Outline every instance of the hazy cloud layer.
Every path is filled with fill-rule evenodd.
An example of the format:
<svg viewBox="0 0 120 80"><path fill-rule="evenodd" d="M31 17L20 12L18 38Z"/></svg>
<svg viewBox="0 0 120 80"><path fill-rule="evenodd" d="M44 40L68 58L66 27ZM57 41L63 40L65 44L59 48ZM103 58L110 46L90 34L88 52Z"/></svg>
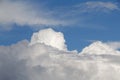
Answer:
<svg viewBox="0 0 120 80"><path fill-rule="evenodd" d="M63 7L55 6L57 7L52 9L54 10L50 10L46 5L43 6L41 2L39 5L38 5L34 3L30 3L33 1L29 0L26 1L22 0L1 0L0 3L0 29L10 30L13 26L11 26L9 25L16 24L22 26L26 25L31 27L38 28L49 26L50 27L62 25L60 26L70 26L74 24L75 25L86 25L84 24L83 24L84 16L79 16L82 14L90 12L94 13L95 12L108 12L116 10L120 10L119 6L115 3L111 2L93 1L85 2L79 4L79 3L74 5Z"/></svg>
<svg viewBox="0 0 120 80"><path fill-rule="evenodd" d="M13 24L17 24L21 26L26 25L33 26L31 27L35 26L33 27L38 26L52 26L61 25L65 25L68 24L64 22L66 21L60 21L60 20L55 18L52 14L52 12L48 10L44 7L42 5L38 7L35 7L35 4L32 4L28 2L26 2L22 0L17 0L19 1L13 0L3 0L1 1L0 2L0 24L3 29L9 29L13 26L9 26L7 25Z"/></svg>
<svg viewBox="0 0 120 80"><path fill-rule="evenodd" d="M64 44L65 45L63 40L64 39L62 33L55 32L55 31L51 29L48 29L44 30L43 30L35 34L38 34L40 41L36 41L36 44L29 45L32 43L26 40L18 42L17 44L14 44L10 46L0 46L0 80L49 80L89 80L119 80L120 78L120 52L114 49L110 48L107 44L100 42L95 42L89 46L82 50L85 52L81 52L79 55L76 51L59 50L58 47L59 46ZM55 44L53 43L52 45L51 40L54 39L57 43L57 40L63 41L63 42L62 42L56 46L54 46ZM44 32L44 31L47 33L42 36L41 34L45 33ZM58 36L56 39L52 36ZM47 38L50 42L46 42ZM56 35L52 35L53 32ZM44 42L40 42L43 40L44 40ZM49 38L49 37L53 37L54 38ZM87 55L86 53L87 51Z"/></svg>

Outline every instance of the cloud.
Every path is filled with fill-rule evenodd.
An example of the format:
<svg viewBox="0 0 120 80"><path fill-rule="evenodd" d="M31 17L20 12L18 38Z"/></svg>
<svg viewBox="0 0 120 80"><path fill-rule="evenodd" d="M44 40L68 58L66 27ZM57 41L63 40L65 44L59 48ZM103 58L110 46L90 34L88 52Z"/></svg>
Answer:
<svg viewBox="0 0 120 80"><path fill-rule="evenodd" d="M117 49L115 50L120 49L120 42L118 41L114 42L107 42L107 46L108 45L114 49Z"/></svg>
<svg viewBox="0 0 120 80"><path fill-rule="evenodd" d="M36 5L29 2L21 0L15 1L17 0L1 0L0 3L0 25L1 25L3 29L10 29L12 26L9 27L8 25L12 24L16 24L21 26L28 25L32 27L35 26L33 27L38 26L51 26L62 25L66 25L65 21L61 21L53 16L51 11L41 5L42 6L36 7L34 6Z"/></svg>
<svg viewBox="0 0 120 80"><path fill-rule="evenodd" d="M118 51L117 51L111 47L107 44L105 43L100 42L102 41L95 41L97 42L93 42L93 44L90 44L92 45L85 47L87 48L84 48L80 54L92 54L96 55L107 54L118 54L119 53L120 55L120 52Z"/></svg>
<svg viewBox="0 0 120 80"><path fill-rule="evenodd" d="M110 50L112 49L107 47L109 46L101 42L97 42L90 44L94 46L93 47L92 51L90 51L86 54L83 53L79 54L78 53L74 51L60 50L56 48L55 49L54 43L48 46L48 42L46 42L46 38L47 39L51 41L52 40L48 38L50 37L57 36L58 40L62 39L61 41L64 39L60 38L63 37L60 32L55 32L55 31L51 29L47 29L38 32L39 40L41 38L40 42L39 43L36 39L36 44L29 45L32 44L28 41L27 40L21 41L17 43L10 46L0 46L0 80L49 80L81 80L89 80L119 80L120 78L120 54L114 53ZM93 51L98 53L99 51L99 54L91 54ZM104 51L108 52L110 53L100 53ZM41 43L41 40L45 40L44 42L45 43ZM44 34L43 36L39 36L39 35ZM55 35L52 35L52 33L55 33ZM64 44L62 43L61 43L57 45ZM46 33L45 35L44 33L45 31ZM50 41L49 45L51 43ZM89 50L91 48L90 46ZM116 51L118 50L113 50ZM101 48L102 46L102 50Z"/></svg>
<svg viewBox="0 0 120 80"><path fill-rule="evenodd" d="M32 37L30 45L31 44L32 45L38 43L44 43L46 45L54 47L60 50L66 50L67 49L65 44L65 40L63 34L61 32L57 32L53 31L50 27L49 29L39 31L38 33L34 33Z"/></svg>
<svg viewBox="0 0 120 80"><path fill-rule="evenodd" d="M34 3L30 0L25 0L27 1L21 0L1 0L0 3L0 30L9 30L13 28L14 24L16 24L22 27L22 26L26 26L26 25L33 28L44 28L50 26L48 27L63 26L72 26L74 25L79 26L83 25L81 26L87 27L87 25L85 25L87 19L88 18L81 14L84 14L86 12L96 12L94 11L106 12L110 11L119 10L118 4L110 2L94 1L90 2L92 1L81 3L76 5L63 7L57 6L51 10L50 9L48 6L49 5L44 5L41 3L40 2L38 6L38 4ZM93 26L96 24L92 25L89 22L89 25ZM100 27L102 26L101 24Z"/></svg>
<svg viewBox="0 0 120 80"><path fill-rule="evenodd" d="M119 6L115 3L111 2L107 2L97 1L87 1L89 2L81 3L75 6L76 7L80 9L81 10L83 11L81 12L89 12L94 11L92 12L97 11L107 12L110 11L119 10Z"/></svg>

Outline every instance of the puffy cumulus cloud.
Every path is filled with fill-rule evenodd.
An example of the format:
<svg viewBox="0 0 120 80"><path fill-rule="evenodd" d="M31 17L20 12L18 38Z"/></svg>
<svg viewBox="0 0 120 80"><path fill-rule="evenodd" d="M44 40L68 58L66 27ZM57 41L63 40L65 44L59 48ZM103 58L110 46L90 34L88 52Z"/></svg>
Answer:
<svg viewBox="0 0 120 80"><path fill-rule="evenodd" d="M60 32L56 32L50 28L48 29L42 30L38 32L33 34L31 41L30 45L31 44L32 45L37 43L37 44L39 43L43 43L49 46L55 47L56 48L60 50L66 50L67 49L65 44L65 40L63 34Z"/></svg>
<svg viewBox="0 0 120 80"><path fill-rule="evenodd" d="M34 28L36 25L37 27L41 25L48 26L64 25L68 24L64 21L60 21L60 20L55 18L52 14L53 12L47 9L41 5L42 6L37 7L36 8L34 3L32 4L29 2L22 0L0 0L0 24L2 28L0 29L11 29L12 27L13 26L9 26L7 25L13 24L17 24L21 26L26 25L28 25L32 27L34 24Z"/></svg>
<svg viewBox="0 0 120 80"><path fill-rule="evenodd" d="M120 54L118 53L114 53L113 54L114 50L112 50L104 43L100 42L96 42L91 44L89 48L89 45L87 49L89 52L86 54L82 53L78 54L77 52L73 51L61 50L57 49L54 45L54 42L52 45L48 45L49 42L41 42L43 40L47 40L47 38L50 42L50 44L53 37L53 41L56 40L53 36L60 36L56 38L58 38L62 39L61 42L64 39L60 37L63 37L62 33L56 32L54 30L50 29L45 29L47 30L43 30L37 33L37 38L43 38L38 40L40 40L40 42L35 39L36 43L34 44L32 44L26 40L22 41L19 42L10 46L0 46L0 80L49 80L89 80L119 80L120 78ZM94 52L100 53L98 55L94 54ZM54 33L55 35L51 34ZM46 33L46 34L43 33L47 32ZM32 39L34 39L33 36ZM51 37L51 39L48 38ZM48 35L47 33L48 31Z"/></svg>
<svg viewBox="0 0 120 80"><path fill-rule="evenodd" d="M95 41L97 42L92 42L94 43L89 46L83 49L81 53L84 54L93 54L97 55L104 54L116 54L120 52L113 49L113 48L105 43L103 43L100 41Z"/></svg>

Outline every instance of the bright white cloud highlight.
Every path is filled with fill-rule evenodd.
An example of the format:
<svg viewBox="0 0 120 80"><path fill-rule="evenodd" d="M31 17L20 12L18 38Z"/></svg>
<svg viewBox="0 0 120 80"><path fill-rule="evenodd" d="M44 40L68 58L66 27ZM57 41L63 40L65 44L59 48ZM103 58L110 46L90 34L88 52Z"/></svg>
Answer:
<svg viewBox="0 0 120 80"><path fill-rule="evenodd" d="M114 51L117 52L115 51L119 52L119 51L109 48L108 45L105 44L101 42L96 42L90 45L89 49L88 47L87 50L90 51L86 54L83 53L79 54L75 52L69 51L59 50L53 47L54 43L52 43L49 47L48 44L49 42L45 41L48 39L50 42L51 43L53 37L53 42L55 40L57 39L54 39L57 35L58 40L62 41L63 40L63 36L62 33L58 32L53 31L55 30L49 29L45 29L47 30L42 30L37 33L37 39L39 35L41 39L40 41L46 40L43 42L44 43L35 41L37 42L35 44L31 44L31 43L25 40L13 45L9 46L0 46L0 80L49 80L89 80L119 80L120 78L120 54L118 53L114 53ZM101 52L105 51L105 53L104 54ZM90 52L96 52L95 54ZM61 43L58 45L63 44L65 43ZM46 34L49 33L50 35ZM55 35L52 34L54 33ZM51 40L50 38L51 36Z"/></svg>
<svg viewBox="0 0 120 80"><path fill-rule="evenodd" d="M103 43L100 41L96 41L95 43L94 41L92 45L91 43L91 45L87 47L82 50L81 54L91 54L92 56L92 54L96 55L107 54L118 54L119 53L120 55L120 52L117 51L112 48L105 43Z"/></svg>
<svg viewBox="0 0 120 80"><path fill-rule="evenodd" d="M54 47L60 50L66 50L67 49L65 43L64 35L60 32L56 32L50 28L48 29L39 31L39 32L33 34L31 41L30 45L31 44L32 45L38 43L36 44L40 43L44 43L46 45Z"/></svg>
<svg viewBox="0 0 120 80"><path fill-rule="evenodd" d="M42 25L45 26L51 26L62 25L66 25L65 21L61 21L57 19L53 16L51 11L50 11L45 8L38 6L40 7L33 7L35 6L31 4L21 0L22 1L17 1L5 0L5 1L4 0L0 1L0 23L3 27L1 28L7 29L13 26L8 27L8 25L13 24L17 24L22 26L24 25L28 25L33 27Z"/></svg>

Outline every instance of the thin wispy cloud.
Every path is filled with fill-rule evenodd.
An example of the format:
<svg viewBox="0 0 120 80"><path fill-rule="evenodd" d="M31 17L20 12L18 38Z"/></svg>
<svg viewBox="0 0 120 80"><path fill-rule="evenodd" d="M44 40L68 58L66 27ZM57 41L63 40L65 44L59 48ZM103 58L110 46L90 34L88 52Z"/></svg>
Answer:
<svg viewBox="0 0 120 80"><path fill-rule="evenodd" d="M35 8L34 5L31 4L21 0L20 2L20 0L18 1L4 0L6 1L1 0L3 1L0 1L0 25L4 26L1 28L3 28L7 29L11 27L12 26L7 26L11 24L16 24L21 26L28 25L33 27L34 25L34 27L38 25L39 27L40 25L47 26L54 26L61 25L65 25L67 24L63 21L61 21L53 16L51 13L52 12L48 10L45 8L39 6L36 10L36 6Z"/></svg>
<svg viewBox="0 0 120 80"><path fill-rule="evenodd" d="M82 26L80 27L84 26L85 28L89 28L98 29L105 30L106 28L106 26L102 24L99 23L101 22L97 23L93 23L96 21L97 21L100 16L106 15L106 16L110 14L108 13L112 14L116 14L115 13L117 10L119 13L120 9L120 8L118 4L114 2L106 1L107 2L103 1L86 1L88 2L83 2L74 4L71 6L72 5L68 6L69 5L61 7L61 6L59 7L58 5L54 10L56 15L58 15L57 17L63 20L71 20L72 24L78 26ZM70 23L69 21L68 25ZM94 22L92 22L93 20Z"/></svg>
<svg viewBox="0 0 120 80"><path fill-rule="evenodd" d="M15 0L4 0L0 1L0 21L1 29L5 29L8 30L12 28L11 24L16 24L22 26L27 25L31 27L38 28L38 26L41 27L47 26L51 27L58 26L69 26L74 25L78 26L81 25L86 26L84 22L87 19L83 17L85 16L81 14L87 13L92 11L92 13L96 12L106 12L110 11L119 10L119 8L117 4L110 2L101 2L99 1L85 2L78 4L71 6L73 7L65 6L68 8L60 7L52 10L52 11L46 6L47 7L43 6L36 7L33 5L35 5L34 3L32 4L28 2L26 2L22 0L17 1ZM90 25L92 24L87 23ZM81 15L83 16L80 16Z"/></svg>
<svg viewBox="0 0 120 80"><path fill-rule="evenodd" d="M59 11L67 14L64 16L64 17L68 15L69 16L74 16L78 15L76 16L86 13L92 13L99 12L103 13L106 12L119 11L120 9L117 3L113 2L109 2L97 1L90 1L86 2L83 2L75 4L71 6L66 6L61 8L59 7L58 11L59 9L62 11Z"/></svg>
<svg viewBox="0 0 120 80"><path fill-rule="evenodd" d="M82 10L84 12L89 12L94 11L92 12L96 11L100 11L103 12L101 11L105 12L117 10L119 10L119 6L115 3L111 2L107 2L97 1L87 1L89 2L81 3L79 4L74 7L80 8L80 10Z"/></svg>

